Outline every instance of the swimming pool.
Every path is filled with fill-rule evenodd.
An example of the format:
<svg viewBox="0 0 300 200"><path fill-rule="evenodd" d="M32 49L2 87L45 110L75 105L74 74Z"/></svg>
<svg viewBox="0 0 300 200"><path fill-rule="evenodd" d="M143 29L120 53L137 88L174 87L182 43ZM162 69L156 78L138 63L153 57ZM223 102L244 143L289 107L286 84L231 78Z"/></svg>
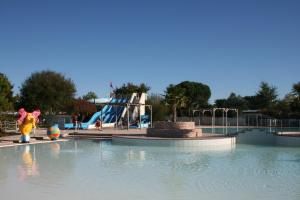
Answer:
<svg viewBox="0 0 300 200"><path fill-rule="evenodd" d="M109 141L105 142L86 140L71 140L67 142L31 145L5 148L0 148L0 189L1 199L41 199L45 200L74 199L128 199L132 200L141 199L226 199L291 199L300 200L300 148L294 148L237 144L234 148L223 150L202 150L191 148L169 147L158 147L126 146L112 145Z"/></svg>

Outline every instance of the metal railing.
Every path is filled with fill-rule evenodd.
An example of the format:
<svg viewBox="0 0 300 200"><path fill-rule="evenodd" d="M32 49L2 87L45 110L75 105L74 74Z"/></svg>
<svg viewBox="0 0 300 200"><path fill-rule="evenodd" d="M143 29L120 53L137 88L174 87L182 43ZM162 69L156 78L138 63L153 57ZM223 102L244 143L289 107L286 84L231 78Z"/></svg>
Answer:
<svg viewBox="0 0 300 200"><path fill-rule="evenodd" d="M231 133L231 134L243 132L249 129L253 129L257 128L267 130L265 131L269 133L284 132L286 131L291 132L300 132L300 119L278 119L267 117L255 118L251 118L242 116L238 118L234 117L228 118L226 124L224 124L224 119L221 117L216 117L213 121L211 116L202 116L200 117L178 117L176 121L194 121L196 126L199 126L208 133L220 133L226 134Z"/></svg>
<svg viewBox="0 0 300 200"><path fill-rule="evenodd" d="M228 117L227 125L232 126L236 126L238 121L238 126L259 127L270 127L268 126L277 127L300 127L300 119L285 119L265 118L261 118L257 119L251 118L251 119L244 117L239 117L237 122L237 117ZM197 126L201 125L202 126L211 126L213 122L217 127L218 126L223 126L224 122L222 117L216 117L212 122L212 117L208 117L204 116L206 117L177 117L177 121L194 121Z"/></svg>
<svg viewBox="0 0 300 200"><path fill-rule="evenodd" d="M4 132L11 131L16 131L16 133L19 129L18 125L16 121L10 121L4 120L6 121L0 121L0 129L4 131Z"/></svg>

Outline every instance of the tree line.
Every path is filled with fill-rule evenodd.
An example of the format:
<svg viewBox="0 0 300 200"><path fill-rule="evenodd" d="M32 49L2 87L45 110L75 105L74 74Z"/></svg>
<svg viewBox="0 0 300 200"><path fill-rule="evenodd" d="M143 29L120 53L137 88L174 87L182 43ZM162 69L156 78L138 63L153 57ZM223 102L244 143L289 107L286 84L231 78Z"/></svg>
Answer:
<svg viewBox="0 0 300 200"><path fill-rule="evenodd" d="M147 104L151 104L153 108L153 120L165 120L171 117L175 122L177 116L192 116L193 110L204 108L220 107L237 108L241 111L244 110L258 110L262 113L277 118L300 118L300 82L294 84L290 92L281 99L278 96L277 88L265 82L261 83L257 92L252 96L242 96L232 93L226 98L222 99L218 99L212 104L208 102L211 96L211 91L209 86L202 83L189 81L184 81L176 85L171 84L165 89L164 94L152 94L148 96ZM91 113L96 112L97 109L94 104L87 102L89 100L98 98L95 92L91 91L80 97L75 97L76 93L76 86L72 80L57 72L47 70L33 73L22 83L19 93L13 96L13 86L5 74L0 73L0 111L15 111L22 107L30 111L39 108L45 114L54 114L65 113L70 114L76 112L86 112ZM127 83L112 90L116 98L129 98L133 92L140 93L150 91L151 88L144 83L138 85L131 83Z"/></svg>

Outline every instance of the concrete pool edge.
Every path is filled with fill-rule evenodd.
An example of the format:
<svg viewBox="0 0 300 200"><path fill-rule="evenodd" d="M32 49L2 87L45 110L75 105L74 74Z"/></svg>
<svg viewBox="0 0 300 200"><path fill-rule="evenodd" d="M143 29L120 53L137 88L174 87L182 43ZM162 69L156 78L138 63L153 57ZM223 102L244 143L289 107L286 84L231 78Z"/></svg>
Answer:
<svg viewBox="0 0 300 200"><path fill-rule="evenodd" d="M130 136L113 136L112 139L112 143L115 144L126 145L147 146L167 146L188 147L204 147L211 146L209 147L220 146L227 146L231 147L236 145L236 140L234 136L210 136L195 138L169 138L147 137L142 137L136 136L138 137Z"/></svg>
<svg viewBox="0 0 300 200"><path fill-rule="evenodd" d="M49 143L62 142L70 141L67 139L60 139L56 140L42 140L32 141L29 143L13 143L9 142L5 143L0 143L0 148L10 147L21 146L28 145L43 144Z"/></svg>
<svg viewBox="0 0 300 200"><path fill-rule="evenodd" d="M262 130L252 129L238 134L237 139L237 144L242 144L263 145L279 146L284 147L300 147L300 138L298 132L278 132L276 133L266 132L266 130Z"/></svg>

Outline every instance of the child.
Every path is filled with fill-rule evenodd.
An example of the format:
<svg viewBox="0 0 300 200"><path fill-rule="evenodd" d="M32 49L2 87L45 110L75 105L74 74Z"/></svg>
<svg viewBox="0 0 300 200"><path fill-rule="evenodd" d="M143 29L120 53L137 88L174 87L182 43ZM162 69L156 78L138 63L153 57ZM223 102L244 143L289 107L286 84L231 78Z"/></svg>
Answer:
<svg viewBox="0 0 300 200"><path fill-rule="evenodd" d="M96 124L95 123L96 128L100 131L102 131L102 121L99 119L97 119Z"/></svg>

